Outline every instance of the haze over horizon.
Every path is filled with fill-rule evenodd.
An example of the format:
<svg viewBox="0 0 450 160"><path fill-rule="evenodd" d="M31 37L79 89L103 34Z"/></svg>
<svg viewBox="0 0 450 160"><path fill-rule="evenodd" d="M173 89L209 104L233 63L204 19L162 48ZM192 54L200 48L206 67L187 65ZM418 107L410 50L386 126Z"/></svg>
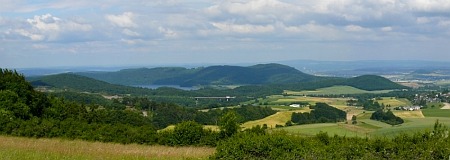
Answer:
<svg viewBox="0 0 450 160"><path fill-rule="evenodd" d="M365 1L349 0L330 1L326 0L309 1L277 0L228 0L222 1L190 0L186 1L174 0L140 1L90 1L86 0L72 1L67 0L53 1L0 0L0 55L0 68L22 68L68 66L123 66L204 63L256 63L304 59L329 61L380 60L411 60L448 61L450 45L450 1L444 0L369 0Z"/></svg>

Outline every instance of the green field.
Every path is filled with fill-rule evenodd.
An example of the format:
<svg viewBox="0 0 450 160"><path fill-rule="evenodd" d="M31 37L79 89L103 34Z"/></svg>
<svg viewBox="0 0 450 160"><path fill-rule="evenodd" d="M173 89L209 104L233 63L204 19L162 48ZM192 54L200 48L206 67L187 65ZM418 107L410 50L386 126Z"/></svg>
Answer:
<svg viewBox="0 0 450 160"><path fill-rule="evenodd" d="M423 109L422 111L425 116L428 117L450 117L450 109Z"/></svg>
<svg viewBox="0 0 450 160"><path fill-rule="evenodd" d="M179 147L157 146L149 146L132 144L126 145L111 143L89 142L76 140L50 139L43 138L39 139L15 137L0 136L0 159L17 160L56 159L72 159L76 160L97 159L111 159L115 160L130 159L206 159L215 152L215 148L207 147Z"/></svg>
<svg viewBox="0 0 450 160"><path fill-rule="evenodd" d="M315 90L311 91L289 91L287 90L283 93L290 95L332 95L351 94L361 94L370 93L374 94L387 93L392 91L393 90L388 90L370 91L362 90L354 87L348 86L334 86L332 87L328 87Z"/></svg>
<svg viewBox="0 0 450 160"><path fill-rule="evenodd" d="M432 130L434 124L437 119L446 126L450 127L450 118L441 118L432 117L428 118L405 118L406 123L397 126L393 126L385 123L368 119L358 120L358 124L355 125L342 123L329 123L317 124L299 125L287 127L279 128L293 134L308 136L313 136L321 132L326 132L330 135L348 136L369 137L392 137L396 135L404 133L411 134L422 131L428 131Z"/></svg>
<svg viewBox="0 0 450 160"><path fill-rule="evenodd" d="M444 81L439 81L435 83L436 85L445 86L450 85L450 80L442 80Z"/></svg>

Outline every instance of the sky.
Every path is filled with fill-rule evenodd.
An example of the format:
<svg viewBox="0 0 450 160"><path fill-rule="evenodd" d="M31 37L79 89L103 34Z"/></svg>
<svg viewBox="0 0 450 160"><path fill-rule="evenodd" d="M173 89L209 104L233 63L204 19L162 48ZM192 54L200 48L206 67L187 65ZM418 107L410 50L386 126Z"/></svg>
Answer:
<svg viewBox="0 0 450 160"><path fill-rule="evenodd" d="M450 0L444 0L127 0L58 0L0 0L0 68L27 68L38 67L147 65L205 63L257 63L301 59L335 61L373 60L413 60L450 61Z"/></svg>

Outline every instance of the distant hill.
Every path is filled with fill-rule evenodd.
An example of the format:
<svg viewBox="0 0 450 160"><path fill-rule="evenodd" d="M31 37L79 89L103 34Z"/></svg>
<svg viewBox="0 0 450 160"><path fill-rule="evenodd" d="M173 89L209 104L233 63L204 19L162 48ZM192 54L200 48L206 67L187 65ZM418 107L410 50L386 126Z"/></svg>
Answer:
<svg viewBox="0 0 450 160"><path fill-rule="evenodd" d="M148 69L146 68L122 70L117 72L97 72L79 73L75 74L69 73L31 78L28 78L34 86L51 86L63 89L71 89L76 91L99 92L114 94L160 95L173 96L215 95L247 95L261 96L275 94L281 94L283 90L292 90L296 91L307 90L313 90L321 88L340 85L349 86L368 91L400 89L407 88L382 77L374 75L367 75L351 78L323 77L319 77L303 73L291 67L277 64L264 64L247 67L233 66L215 66L191 69L169 67ZM135 85L142 84L157 84L189 86L200 85L233 85L238 84L243 86L230 90L216 90L209 88L202 89L197 91L186 91L164 87L154 90L149 89L125 86L131 84ZM77 74L83 74L98 78L96 79L83 76ZM123 84L123 85L111 84L112 82ZM97 79L110 80L105 82Z"/></svg>
<svg viewBox="0 0 450 160"><path fill-rule="evenodd" d="M149 89L138 88L113 84L98 80L70 73L61 74L45 76L28 78L28 82L29 80L33 86L48 86L63 89L69 89L77 91L90 92L95 92L99 93L103 92L107 93L126 94L130 93L149 92Z"/></svg>
<svg viewBox="0 0 450 160"><path fill-rule="evenodd" d="M277 84L310 81L322 78L300 72L294 68L288 66L277 64L261 64L247 67L235 66L213 66L189 69L178 67L168 67L150 68L127 69L114 72L87 72L77 73L77 74L104 81L115 84L130 85L148 85L152 84L175 85L185 86L208 85L249 84Z"/></svg>
<svg viewBox="0 0 450 160"><path fill-rule="evenodd" d="M362 75L364 76L360 76L348 79L344 82L342 84L369 91L379 90L396 89L404 89L408 87L406 87L401 85L393 82L383 77L375 75Z"/></svg>
<svg viewBox="0 0 450 160"><path fill-rule="evenodd" d="M76 74L92 78L114 84L129 85L143 85L156 84L154 82L162 79L166 79L183 76L187 75L192 74L203 68L188 69L180 67L159 67L157 68L143 68L129 69L125 69L115 72L80 72Z"/></svg>

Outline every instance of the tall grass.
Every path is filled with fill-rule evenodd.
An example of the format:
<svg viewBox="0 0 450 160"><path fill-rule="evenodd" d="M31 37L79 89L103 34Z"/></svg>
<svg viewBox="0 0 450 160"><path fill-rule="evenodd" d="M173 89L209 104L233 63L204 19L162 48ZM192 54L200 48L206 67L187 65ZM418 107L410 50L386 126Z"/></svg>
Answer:
<svg viewBox="0 0 450 160"><path fill-rule="evenodd" d="M206 159L215 152L215 148L205 147L178 147L156 146L149 146L133 144L126 145L111 143L89 142L76 140L50 139L38 139L0 136L0 159L17 160L55 159L105 159L184 159Z"/></svg>

